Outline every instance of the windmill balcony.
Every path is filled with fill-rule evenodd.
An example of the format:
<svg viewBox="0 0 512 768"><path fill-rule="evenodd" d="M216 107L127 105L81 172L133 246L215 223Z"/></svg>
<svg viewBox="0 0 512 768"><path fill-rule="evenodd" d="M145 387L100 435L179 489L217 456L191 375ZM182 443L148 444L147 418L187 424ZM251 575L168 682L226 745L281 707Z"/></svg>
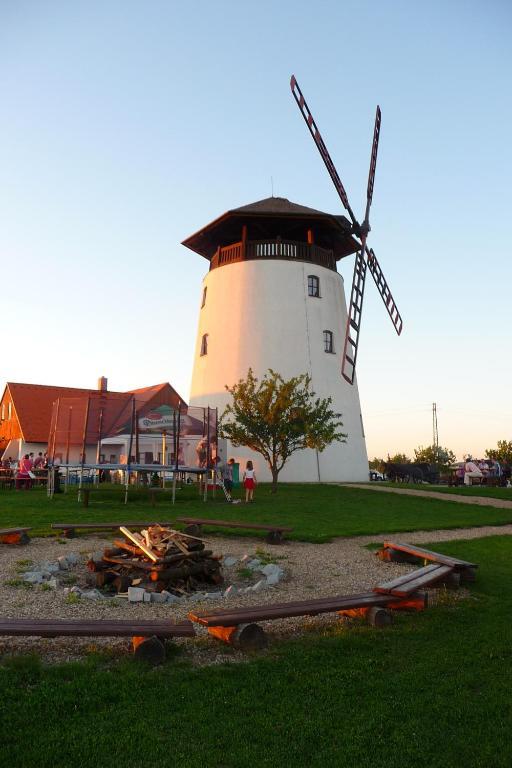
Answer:
<svg viewBox="0 0 512 768"><path fill-rule="evenodd" d="M314 244L309 244L305 242L277 239L253 240L242 241L223 247L219 247L211 259L210 270L233 263L247 260L270 259L296 261L313 263L324 267L328 269L336 271L336 261L333 251Z"/></svg>

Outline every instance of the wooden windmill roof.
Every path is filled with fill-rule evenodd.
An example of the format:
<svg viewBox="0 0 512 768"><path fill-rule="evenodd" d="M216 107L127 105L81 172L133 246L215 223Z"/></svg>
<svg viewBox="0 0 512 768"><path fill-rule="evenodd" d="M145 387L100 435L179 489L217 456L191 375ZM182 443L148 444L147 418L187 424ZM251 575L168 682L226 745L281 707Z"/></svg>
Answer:
<svg viewBox="0 0 512 768"><path fill-rule="evenodd" d="M292 240L306 240L306 233L309 228L313 229L316 243L334 251L337 260L357 251L360 245L352 236L352 228L350 222L342 215L334 215L292 202L285 198L271 197L253 203L229 210L181 243L209 260L213 257L218 246L224 246L240 240L242 224L248 226L248 240L280 237Z"/></svg>

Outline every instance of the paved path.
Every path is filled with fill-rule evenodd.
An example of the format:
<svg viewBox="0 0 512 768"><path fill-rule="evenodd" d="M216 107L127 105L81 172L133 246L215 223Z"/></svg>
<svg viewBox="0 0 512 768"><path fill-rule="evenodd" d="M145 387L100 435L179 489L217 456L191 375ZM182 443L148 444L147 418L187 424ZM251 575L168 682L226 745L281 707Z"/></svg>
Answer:
<svg viewBox="0 0 512 768"><path fill-rule="evenodd" d="M428 491L383 487L376 484L371 486L364 484L359 484L353 483L347 484L339 484L348 488L358 488L371 491L383 492L414 496L420 496L459 503L508 509L512 509L512 500L501 499L488 497L471 496L443 493L432 491Z"/></svg>

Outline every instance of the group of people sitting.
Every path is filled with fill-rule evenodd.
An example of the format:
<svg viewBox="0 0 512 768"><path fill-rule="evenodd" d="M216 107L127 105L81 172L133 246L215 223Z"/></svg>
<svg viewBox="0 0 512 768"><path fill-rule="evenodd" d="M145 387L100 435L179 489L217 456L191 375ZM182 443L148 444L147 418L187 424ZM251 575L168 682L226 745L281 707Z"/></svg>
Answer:
<svg viewBox="0 0 512 768"><path fill-rule="evenodd" d="M37 456L33 452L25 454L21 459L16 460L9 457L1 461L1 466L2 470L13 473L16 489L24 488L29 490L32 486L32 482L38 475L42 475L48 466L48 458L46 453L39 452Z"/></svg>
<svg viewBox="0 0 512 768"><path fill-rule="evenodd" d="M472 485L474 479L478 479L480 483L486 482L489 478L502 480L503 485L508 485L510 481L511 470L509 466L492 459L473 459L469 454L464 463L459 466L455 472L457 478L468 486Z"/></svg>

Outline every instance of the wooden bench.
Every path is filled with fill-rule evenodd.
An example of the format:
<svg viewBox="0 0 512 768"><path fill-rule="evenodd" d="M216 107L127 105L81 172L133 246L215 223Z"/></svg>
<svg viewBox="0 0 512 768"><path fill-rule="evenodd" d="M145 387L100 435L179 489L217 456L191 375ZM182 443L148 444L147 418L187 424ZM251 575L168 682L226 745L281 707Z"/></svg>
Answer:
<svg viewBox="0 0 512 768"><path fill-rule="evenodd" d="M476 575L477 564L459 559L407 543L403 543L391 541L384 541L383 548L376 553L381 559L390 561L395 560L404 562L417 562L417 560L436 563L450 567L461 574L462 578L467 581L475 581Z"/></svg>
<svg viewBox="0 0 512 768"><path fill-rule="evenodd" d="M66 538L73 538L76 534L76 529L93 530L116 530L123 526L130 529L145 528L150 526L159 524L163 526L172 527L172 523L166 522L157 523L153 521L147 521L145 522L134 522L98 523L85 522L69 523L51 523L51 529L61 531Z"/></svg>
<svg viewBox="0 0 512 768"><path fill-rule="evenodd" d="M136 657L149 661L154 664L163 662L165 658L165 648L162 641L176 637L195 637L195 630L193 624L189 621L184 621L180 623L173 623L167 620L79 620L57 619L22 619L0 618L0 636L35 636L52 638L58 636L81 637L100 637L104 636L119 637L131 637L133 650Z"/></svg>
<svg viewBox="0 0 512 768"><path fill-rule="evenodd" d="M389 594L380 594L370 592L361 594L338 596L301 601L254 606L246 608L238 608L215 610L211 612L188 612L189 619L206 627L209 633L218 639L244 650L263 648L266 644L265 631L255 622L302 616L312 616L324 613L334 613L350 617L363 616L374 626L381 627L391 624L391 615L388 609L404 609L423 610L427 605L427 595L423 593L416 593L404 601Z"/></svg>
<svg viewBox="0 0 512 768"><path fill-rule="evenodd" d="M11 470L0 470L0 487L5 488L10 488L10 489L14 488L15 482L14 472Z"/></svg>
<svg viewBox="0 0 512 768"><path fill-rule="evenodd" d="M460 582L460 573L456 573L453 567L445 565L434 563L415 570L392 580L378 585L374 588L374 592L380 594L388 594L398 597L406 597L420 590L441 582L446 582L449 586L456 587Z"/></svg>
<svg viewBox="0 0 512 768"><path fill-rule="evenodd" d="M8 528L0 529L0 542L4 544L18 544L20 545L29 544L30 538L27 532L32 529L29 527L20 527L18 528Z"/></svg>
<svg viewBox="0 0 512 768"><path fill-rule="evenodd" d="M201 535L202 527L206 525L217 527L245 528L246 529L267 531L266 541L270 544L284 544L283 532L293 532L293 528L281 525L271 524L258 524L247 522L218 520L205 518L178 517L177 521L184 523L188 526L184 531L190 535Z"/></svg>

